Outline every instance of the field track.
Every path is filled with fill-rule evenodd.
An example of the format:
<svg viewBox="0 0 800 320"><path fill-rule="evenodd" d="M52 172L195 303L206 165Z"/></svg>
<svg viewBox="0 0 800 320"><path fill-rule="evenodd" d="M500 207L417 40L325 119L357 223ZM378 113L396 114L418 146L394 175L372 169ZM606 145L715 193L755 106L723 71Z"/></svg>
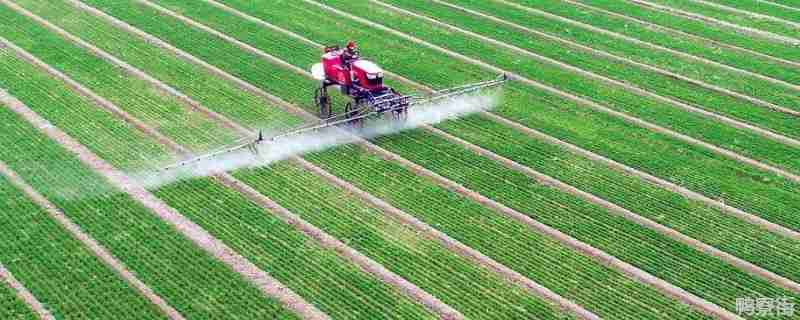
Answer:
<svg viewBox="0 0 800 320"><path fill-rule="evenodd" d="M800 116L800 83L789 78L800 62L780 52L771 57L762 42L797 46L800 40L780 27L800 25L771 8L792 11L788 5L760 0L726 6L725 1L683 0L668 5L661 0L630 0L619 4L710 24L705 35L629 16L605 7L603 0L564 1L557 11L572 5L666 33L677 39L710 40L722 53L717 59L536 8L525 0L356 0L346 7L341 0L303 0L278 9L269 1L205 0L192 5L175 0L59 0L52 9L30 0L0 0L0 14L10 22L0 23L0 116L24 121L8 123L12 138L27 132L37 153L62 153L63 178L51 172L53 163L26 162L25 154L0 152L0 194L30 200L18 205L57 230L60 259L89 262L83 275L109 279L106 291L120 290L120 306L104 305L113 301L63 300L51 288L59 284L34 277L54 270L19 273L21 250L0 255L0 279L39 318L98 317L119 307L127 317L185 319L224 314L250 317L319 319L362 318L749 319L733 308L736 298L759 297L800 297L800 220L791 210L800 209L800 139L792 119ZM505 91L508 96L496 110L388 136L292 157L276 164L199 177L145 189L130 173L256 135L256 129L279 130L317 119L306 94L315 83L306 67L316 59L321 45L342 37L356 37L380 65L384 60L389 84L403 91L430 93L436 88L507 73L514 80ZM642 55L629 54L523 23L516 16L486 11L482 6L517 8L519 14L541 17L631 44L692 65L684 71ZM643 74L628 78L557 56L469 21L504 27ZM113 215L86 219L84 215L116 208L133 213L118 225L139 226L116 236L102 230L113 224ZM775 97L746 90L737 79L699 78L695 70L741 75L761 88L775 88ZM142 260L163 242L165 253L185 249L174 260ZM341 31L303 23L297 17L317 18L320 23L339 18ZM716 16L721 11L771 22L762 26ZM47 101L70 100L76 109L60 115ZM767 59L751 64L728 63L737 55ZM580 83L602 90L597 97L580 90ZM659 83L696 88L672 93ZM749 12L749 2L762 2L772 7ZM710 106L723 100L738 104L729 110ZM542 79L527 63L547 67ZM206 265L210 279L193 282ZM402 53L419 49L419 57L402 58ZM241 299L221 299L227 290ZM389 44L391 52L372 51ZM580 80L555 81L562 75ZM30 76L30 84L13 81ZM676 115L675 119L659 119L659 115ZM155 242L143 244L149 232ZM454 10L451 16L434 8Z"/></svg>

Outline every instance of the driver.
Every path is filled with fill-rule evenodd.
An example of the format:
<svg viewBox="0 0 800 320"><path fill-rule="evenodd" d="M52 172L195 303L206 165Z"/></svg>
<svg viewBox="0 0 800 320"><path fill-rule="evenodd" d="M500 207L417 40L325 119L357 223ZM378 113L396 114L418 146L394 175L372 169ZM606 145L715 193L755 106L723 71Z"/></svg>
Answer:
<svg viewBox="0 0 800 320"><path fill-rule="evenodd" d="M345 50L343 52L342 56L342 60L343 64L349 68L351 63L359 58L359 53L355 42L353 41L349 41L346 46Z"/></svg>

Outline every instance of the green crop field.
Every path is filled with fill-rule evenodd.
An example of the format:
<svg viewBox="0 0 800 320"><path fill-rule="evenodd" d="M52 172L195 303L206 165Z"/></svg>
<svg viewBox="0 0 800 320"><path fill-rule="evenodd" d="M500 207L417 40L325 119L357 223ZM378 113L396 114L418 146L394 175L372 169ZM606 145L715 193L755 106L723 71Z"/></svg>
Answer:
<svg viewBox="0 0 800 320"><path fill-rule="evenodd" d="M0 0L0 319L800 319L800 234L800 2L783 0ZM314 96L321 83L311 72L327 45L342 45L354 40L363 58L381 66L386 86L421 99L453 87L507 77L501 86L409 108L408 119L378 116L284 137L280 134L321 123ZM342 115L348 95L330 88L334 111Z"/></svg>

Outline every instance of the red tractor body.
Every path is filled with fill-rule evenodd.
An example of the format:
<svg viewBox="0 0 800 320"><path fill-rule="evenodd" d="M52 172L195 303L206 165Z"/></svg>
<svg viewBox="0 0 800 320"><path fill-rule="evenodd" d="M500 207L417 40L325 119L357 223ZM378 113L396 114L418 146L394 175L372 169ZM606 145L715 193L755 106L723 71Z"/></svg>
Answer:
<svg viewBox="0 0 800 320"><path fill-rule="evenodd" d="M327 119L333 115L330 98L326 89L331 86L337 86L343 94L353 99L347 104L345 110L345 116L349 118L355 118L366 112L376 112L381 113L391 110L396 116L404 115L409 102L408 98L400 95L394 90L383 85L384 72L377 64L360 58L357 51L353 49L341 49L337 46L326 47L320 63L312 66L312 73L316 79L321 80L321 87L317 89L315 101L320 110L320 118Z"/></svg>

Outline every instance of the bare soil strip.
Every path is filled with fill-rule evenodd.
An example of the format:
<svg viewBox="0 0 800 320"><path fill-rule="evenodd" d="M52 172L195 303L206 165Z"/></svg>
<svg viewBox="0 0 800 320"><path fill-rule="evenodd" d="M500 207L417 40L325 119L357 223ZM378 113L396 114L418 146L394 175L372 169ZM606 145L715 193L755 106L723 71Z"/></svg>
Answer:
<svg viewBox="0 0 800 320"><path fill-rule="evenodd" d="M765 31L742 26L713 18L675 8L654 3L642 0L625 0L638 5L654 9L676 15L682 16L693 20L705 22L728 28L732 30L759 37L764 39L796 46L800 44L800 39L780 35Z"/></svg>
<svg viewBox="0 0 800 320"><path fill-rule="evenodd" d="M24 192L27 196L48 213L51 218L55 220L68 231L97 257L116 272L121 277L126 281L142 295L155 305L169 318L175 320L184 320L183 316L158 295L148 286L141 281L132 273L105 248L90 236L81 230L81 228L64 215L64 213L27 183L7 166L4 162L0 161L0 173L7 178L16 187Z"/></svg>
<svg viewBox="0 0 800 320"><path fill-rule="evenodd" d="M671 228L667 227L608 201L586 192L511 160L495 154L490 151L471 144L459 138L435 128L430 129L449 141L462 146L477 154L494 160L511 169L527 175L541 184L551 186L589 202L605 208L611 213L622 217L643 227L653 230L674 240L687 245L699 251L717 258L743 271L766 280L785 289L800 293L800 284L737 257L700 241L685 235Z"/></svg>
<svg viewBox="0 0 800 320"><path fill-rule="evenodd" d="M189 111L195 112L199 112L212 119L217 119L224 120L226 117L208 109L186 95L171 87L167 86L138 69L101 50L95 46L75 36L55 25L23 8L9 0L0 0L0 2L15 11L33 20L67 40L83 48L98 57L118 67L127 73L138 79L146 82L154 86L158 86L161 90L170 95L177 98ZM228 128L238 131L243 128L240 126ZM232 122L224 121L220 123L227 124Z"/></svg>
<svg viewBox="0 0 800 320"><path fill-rule="evenodd" d="M371 274L383 282L397 289L404 294L412 298L443 319L464 319L463 315L459 312L430 294L366 256L355 250L311 224L307 222L249 186L239 181L228 174L224 173L215 176L219 181L230 188L238 191L252 201L258 204L287 223L293 226L310 238L315 239L321 246L335 251L339 255L348 261L358 266L364 271Z"/></svg>
<svg viewBox="0 0 800 320"><path fill-rule="evenodd" d="M432 44L420 39L365 19L351 15L326 5L310 0L301 0L307 3L311 4L366 25L377 28L410 41L440 52L465 62L470 63L499 74L506 74L512 79L533 87L589 107L619 118L636 125L707 149L715 153L772 173L800 184L800 175L794 174L780 168L751 159L733 152L651 123L630 115L609 108L594 102L548 86L517 74L494 66L482 61L465 56L461 54Z"/></svg>
<svg viewBox="0 0 800 320"><path fill-rule="evenodd" d="M40 131L77 156L80 161L101 175L113 185L128 195L163 220L171 225L184 236L212 256L226 264L234 271L238 273L260 290L268 297L277 299L288 309L293 311L305 319L329 319L329 317L304 300L275 279L217 239L143 188L119 171L93 153L87 148L40 116L20 101L4 92L0 92L0 102L4 103L13 111L18 114Z"/></svg>
<svg viewBox="0 0 800 320"><path fill-rule="evenodd" d="M396 161L416 174L430 178L438 184L447 189L460 194L528 226L535 231L550 237L594 259L600 263L624 273L633 279L652 286L663 293L696 308L698 311L724 319L739 319L741 318L718 306L692 294L663 280L657 278L639 269L600 250L590 246L559 231L534 220L527 216L492 200L474 191L465 188L456 183L395 154L363 140L359 143L367 150L385 158ZM183 21L195 26L200 24L183 16ZM161 12L174 16L179 15L162 7ZM159 7L146 0L137 0L153 7ZM320 4L316 4L320 6L328 7Z"/></svg>
<svg viewBox="0 0 800 320"><path fill-rule="evenodd" d="M789 114L800 117L800 111L789 109L743 94L669 71L661 68L638 62L628 58L619 56L536 30L490 15L439 0L431 0L444 5L498 23L506 25L521 31L543 37L603 57L623 62L663 75L691 83L700 87L722 93L772 110ZM745 75L755 77L800 91L800 86L795 85L744 70L737 69L732 67L684 53L655 45L622 35L535 9L524 7L526 11L552 19L567 23L580 28L584 28L625 41L648 47L650 49L667 52L703 64L719 67ZM495 0L516 8L523 7L517 4L505 2L504 0Z"/></svg>
<svg viewBox="0 0 800 320"><path fill-rule="evenodd" d="M800 63L772 56L759 52L729 44L706 38L679 30L631 17L618 13L595 7L581 3L575 0L561 0L574 6L597 12L639 24L653 30L669 33L682 37L711 44L718 47L741 52L757 56L761 58L774 61L791 67L800 68ZM511 6L527 11L535 12L537 10L508 2L505 0L492 0L494 1L506 3ZM759 75L758 73L753 76L761 76L763 80L773 79L777 83L783 83L794 86L794 85L775 79ZM710 63L722 67L733 68L730 70L739 70L730 66L707 60ZM652 48L664 48L664 50L675 50L644 42L644 45L652 46ZM674 51L681 54L703 60L707 59L698 57L678 51ZM613 32L600 29L611 34L616 34ZM566 21L574 21L570 19L562 18ZM620 36L627 38L627 36L620 34ZM641 40L630 38L636 41Z"/></svg>
<svg viewBox="0 0 800 320"><path fill-rule="evenodd" d="M626 89L639 95L649 97L664 103L670 104L688 112L695 113L712 120L729 125L736 128L750 131L768 139L791 146L800 147L800 141L763 128L730 118L720 114L696 107L672 98L662 96L630 84L590 72L573 66L532 52L482 35L450 25L423 15L396 7L377 0L370 0L370 2L377 4L401 14L421 19L435 25L476 38L480 41L494 46L501 47L558 67L588 78L594 79ZM771 109L780 108L767 102L720 88L714 87L729 95L748 101L753 100L758 102L757 104ZM637 64L629 59L618 59L628 63ZM597 50L585 47L593 53L598 54ZM683 77L672 73L678 78ZM794 111L799 116L800 112ZM693 80L689 81L698 82Z"/></svg>
<svg viewBox="0 0 800 320"><path fill-rule="evenodd" d="M768 221L755 215L730 206L662 179L630 167L550 136L490 112L483 112L484 117L517 130L537 139L562 147L571 152L605 164L616 169L641 178L654 184L693 200L699 201L733 215L745 221L752 223L772 232L791 238L800 240L800 233ZM270 24L212 0L204 0L223 10L264 26L275 31L280 32L322 49L323 45L289 31ZM434 92L431 88L398 75L386 71L387 75L404 83L429 93ZM310 117L314 116L301 110L296 110ZM287 108L295 108L290 105L286 105Z"/></svg>
<svg viewBox="0 0 800 320"><path fill-rule="evenodd" d="M757 19L769 20L780 23L785 24L794 28L800 28L800 23L795 22L768 15L763 14L740 9L708 1L700 0L690 0L693 2L701 4L723 10L740 14L744 14Z"/></svg>
<svg viewBox="0 0 800 320"><path fill-rule="evenodd" d="M47 320L55 320L55 318L33 294L21 283L0 263L0 281L15 291L18 297L26 303L37 315L40 319Z"/></svg>

